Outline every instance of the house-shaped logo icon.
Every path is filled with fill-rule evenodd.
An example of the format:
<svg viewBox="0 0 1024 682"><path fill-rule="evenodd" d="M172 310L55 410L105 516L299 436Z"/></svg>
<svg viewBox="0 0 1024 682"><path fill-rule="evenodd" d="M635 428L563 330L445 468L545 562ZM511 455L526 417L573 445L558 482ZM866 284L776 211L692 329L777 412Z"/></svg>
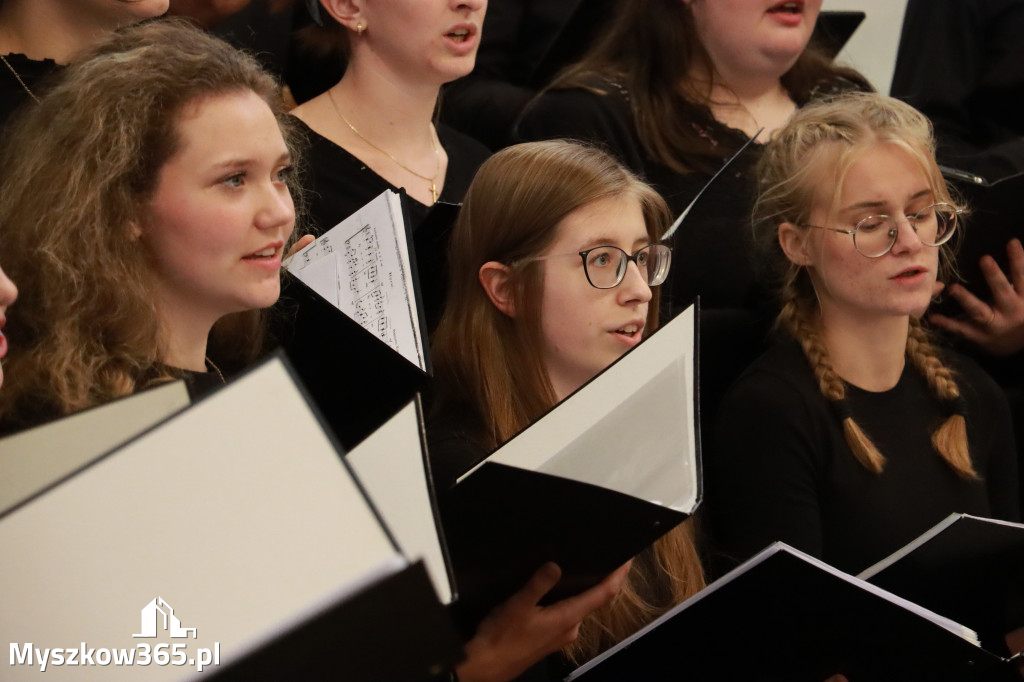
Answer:
<svg viewBox="0 0 1024 682"><path fill-rule="evenodd" d="M174 614L174 610L168 603L158 596L141 610L141 634L134 634L133 638L141 638L156 637L158 628L158 614L163 616L162 630L170 630L170 638L186 638L191 631L193 639L197 639L197 628L182 628L180 621Z"/></svg>

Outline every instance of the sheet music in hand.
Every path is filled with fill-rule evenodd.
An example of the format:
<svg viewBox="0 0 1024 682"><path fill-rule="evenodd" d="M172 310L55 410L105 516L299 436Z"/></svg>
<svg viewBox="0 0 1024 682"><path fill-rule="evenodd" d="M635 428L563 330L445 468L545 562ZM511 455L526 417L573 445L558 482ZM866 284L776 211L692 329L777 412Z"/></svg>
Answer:
<svg viewBox="0 0 1024 682"><path fill-rule="evenodd" d="M422 370L428 371L421 311L415 281L409 235L402 207L402 197L393 191L387 190L286 261L285 266L289 272Z"/></svg>
<svg viewBox="0 0 1024 682"><path fill-rule="evenodd" d="M464 476L442 499L445 529L464 618L471 621L520 587L544 561L555 561L564 575L549 597L555 600L587 589L688 517L699 504L702 493L700 462L695 351L697 306L691 306L502 446Z"/></svg>
<svg viewBox="0 0 1024 682"><path fill-rule="evenodd" d="M218 675L217 679L341 679L365 682L382 679L418 679L458 660L460 641L421 564L409 565L285 362L280 356L270 359L110 453L0 519L0 639L43 647L87 646L133 650L142 642L154 648L163 640L144 639L160 620L151 602L160 599L172 606L175 619L195 633L183 640L191 657L201 648L219 651L219 663L199 674L195 666L87 666L73 669L78 680L177 680ZM38 679L39 666L19 665L5 669L4 680Z"/></svg>

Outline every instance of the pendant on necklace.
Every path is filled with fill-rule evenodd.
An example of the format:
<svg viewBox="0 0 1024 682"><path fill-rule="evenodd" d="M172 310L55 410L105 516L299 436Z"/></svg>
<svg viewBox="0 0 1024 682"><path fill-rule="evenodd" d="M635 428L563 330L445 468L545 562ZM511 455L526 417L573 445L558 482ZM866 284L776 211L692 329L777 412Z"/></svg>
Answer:
<svg viewBox="0 0 1024 682"><path fill-rule="evenodd" d="M436 183L432 181L431 184L431 188L432 200L434 204L438 201L438 193L436 187Z"/></svg>

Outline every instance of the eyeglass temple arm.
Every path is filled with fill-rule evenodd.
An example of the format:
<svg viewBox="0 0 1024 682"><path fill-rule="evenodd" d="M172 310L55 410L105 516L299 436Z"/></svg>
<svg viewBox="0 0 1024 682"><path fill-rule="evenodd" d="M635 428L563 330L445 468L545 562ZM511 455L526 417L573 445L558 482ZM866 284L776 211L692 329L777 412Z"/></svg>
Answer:
<svg viewBox="0 0 1024 682"><path fill-rule="evenodd" d="M765 127L762 127L752 136L731 156L699 191L666 232L662 237L662 241L671 238L695 205L702 195L715 181L722 173L763 131Z"/></svg>

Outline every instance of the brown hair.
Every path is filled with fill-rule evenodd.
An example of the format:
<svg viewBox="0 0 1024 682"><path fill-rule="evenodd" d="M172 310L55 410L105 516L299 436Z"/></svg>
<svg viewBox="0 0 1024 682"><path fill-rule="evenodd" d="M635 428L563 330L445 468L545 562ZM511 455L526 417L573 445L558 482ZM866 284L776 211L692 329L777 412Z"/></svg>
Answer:
<svg viewBox="0 0 1024 682"><path fill-rule="evenodd" d="M870 93L852 93L805 107L770 141L757 167L761 191L754 209L754 233L765 257L774 263L780 275L783 307L777 322L799 341L825 396L837 406L847 442L858 461L875 474L883 470L885 459L849 413L844 409L845 385L832 366L820 328L817 299L807 270L787 260L778 242L777 229L783 222L799 226L808 225L812 209L823 200L830 201L829 212L833 211L848 171L864 151L878 144L894 145L908 153L919 164L928 179L936 202L955 203L934 158L935 143L930 123L922 114L896 99ZM961 396L952 372L944 365L924 326L916 319L911 318L906 351L913 366L925 377L933 393L941 400L957 407L958 412L947 418L932 435L933 446L957 473L968 478L976 477L968 452L965 420L957 400ZM940 266L944 268L951 259L946 244Z"/></svg>
<svg viewBox="0 0 1024 682"><path fill-rule="evenodd" d="M516 145L498 152L481 166L466 196L450 244L449 262L450 282L446 308L434 338L433 351L438 403L445 409L475 416L482 430L475 436L484 448L493 449L539 417L557 402L541 358L540 307L544 268L530 257L538 255L555 239L558 225L570 213L596 200L627 194L639 199L651 241L657 241L671 219L663 198L601 150L559 140ZM564 651L577 664L625 637L705 585L689 522L657 541L650 562L636 561L625 588L610 604L584 620L578 639ZM512 267L515 318L504 315L491 303L478 279L479 268L489 260L504 263ZM656 296L648 308L648 329L654 329L659 315Z"/></svg>
<svg viewBox="0 0 1024 682"><path fill-rule="evenodd" d="M680 112L695 106L707 108L706 116L712 119L710 95L705 85L714 81L714 65L700 41L690 6L679 0L622 0L606 28L579 62L567 68L550 87L555 88L583 87L599 94L608 94L593 86L594 77L622 85L628 90L635 128L647 154L678 173L715 170L730 152L721 145L715 145ZM837 66L815 46L808 46L780 81L798 105L807 102L816 88L843 79L862 89L871 90L869 83L855 70ZM694 82L691 73L704 72L703 83Z"/></svg>
<svg viewBox="0 0 1024 682"><path fill-rule="evenodd" d="M49 93L8 128L0 155L4 169L0 208L0 247L14 279L22 285L22 296L10 319L11 352L7 381L0 396L0 415L9 424L28 423L40 417L65 414L130 393L148 378L167 376L162 366L158 319L152 291L152 274L140 242L132 237L132 225L143 222L162 167L178 146L177 126L182 108L202 98L245 91L255 91L275 113L289 148L295 153L295 136L282 107L277 84L253 58L179 20L162 20L123 29L68 68ZM211 352L219 345L247 354L259 349L259 311L224 317L211 336Z"/></svg>

